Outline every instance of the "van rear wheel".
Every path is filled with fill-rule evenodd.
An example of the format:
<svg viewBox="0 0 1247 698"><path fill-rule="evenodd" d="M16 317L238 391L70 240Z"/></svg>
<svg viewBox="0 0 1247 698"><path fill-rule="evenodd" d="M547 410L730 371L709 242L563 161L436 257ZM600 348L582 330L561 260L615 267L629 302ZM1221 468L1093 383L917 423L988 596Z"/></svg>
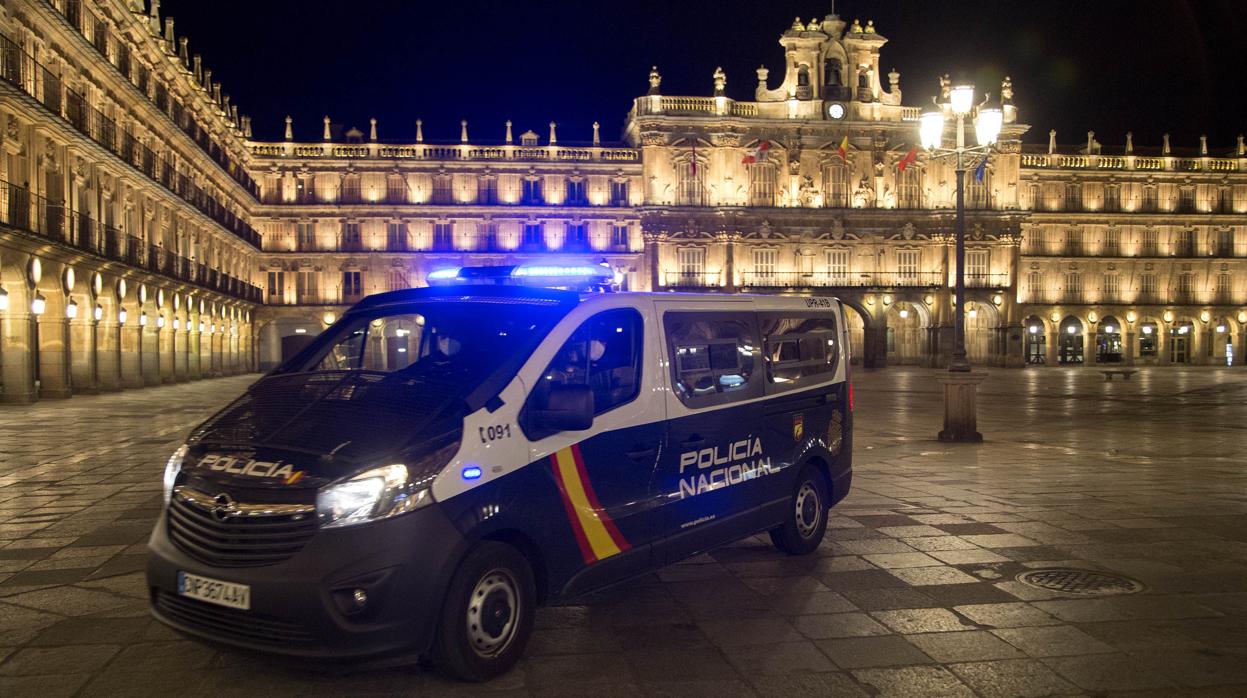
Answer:
<svg viewBox="0 0 1247 698"><path fill-rule="evenodd" d="M485 681L501 675L511 669L521 656L532 630L536 598L534 577L528 561L517 549L503 543L487 541L475 547L466 557L452 579L442 611L433 652L434 661L447 673L465 681Z"/></svg>
<svg viewBox="0 0 1247 698"><path fill-rule="evenodd" d="M805 465L799 473L784 523L770 532L771 541L780 550L791 555L805 555L817 549L826 533L829 500L825 478L820 471L812 465Z"/></svg>

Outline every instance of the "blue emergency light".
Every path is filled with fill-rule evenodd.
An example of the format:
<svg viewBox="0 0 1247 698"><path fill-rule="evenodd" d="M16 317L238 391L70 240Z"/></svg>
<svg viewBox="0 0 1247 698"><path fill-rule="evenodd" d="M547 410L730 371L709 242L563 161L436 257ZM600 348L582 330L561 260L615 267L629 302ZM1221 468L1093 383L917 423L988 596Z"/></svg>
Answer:
<svg viewBox="0 0 1247 698"><path fill-rule="evenodd" d="M608 290L615 282L615 276L608 264L545 264L498 266L475 266L444 268L432 271L426 277L431 286L441 286L461 284L516 285L563 288L581 290Z"/></svg>

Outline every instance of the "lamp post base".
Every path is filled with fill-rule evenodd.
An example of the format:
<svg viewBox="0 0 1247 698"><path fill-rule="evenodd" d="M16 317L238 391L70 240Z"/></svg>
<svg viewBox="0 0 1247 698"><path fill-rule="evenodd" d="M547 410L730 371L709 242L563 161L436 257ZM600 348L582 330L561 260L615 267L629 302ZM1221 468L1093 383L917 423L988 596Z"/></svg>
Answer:
<svg viewBox="0 0 1247 698"><path fill-rule="evenodd" d="M987 372L961 371L948 371L937 374L936 378L944 386L944 429L938 433L938 439L943 442L979 443L983 440L982 436L977 430L977 387L987 376Z"/></svg>

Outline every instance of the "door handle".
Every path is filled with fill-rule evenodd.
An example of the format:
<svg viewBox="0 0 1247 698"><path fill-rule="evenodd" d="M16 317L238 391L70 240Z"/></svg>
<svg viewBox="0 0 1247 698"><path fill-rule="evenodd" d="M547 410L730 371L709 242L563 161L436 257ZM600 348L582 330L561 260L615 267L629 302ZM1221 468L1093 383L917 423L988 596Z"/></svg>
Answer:
<svg viewBox="0 0 1247 698"><path fill-rule="evenodd" d="M696 434L691 434L689 438L681 442L681 446L688 448L699 448L705 445L706 442L704 438Z"/></svg>
<svg viewBox="0 0 1247 698"><path fill-rule="evenodd" d="M644 449L638 448L638 449L625 452L625 454L628 458L639 462L651 459L657 454L657 447L650 447L652 448Z"/></svg>

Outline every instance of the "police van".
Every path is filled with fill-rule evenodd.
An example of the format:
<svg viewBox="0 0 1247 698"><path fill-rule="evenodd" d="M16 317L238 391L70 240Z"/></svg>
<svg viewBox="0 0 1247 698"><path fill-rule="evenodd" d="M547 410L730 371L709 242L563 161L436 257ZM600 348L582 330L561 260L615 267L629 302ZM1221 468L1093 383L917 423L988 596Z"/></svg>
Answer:
<svg viewBox="0 0 1247 698"><path fill-rule="evenodd" d="M604 292L610 272L593 266L459 268L430 275L438 285L365 297L302 352L285 362L195 430L167 462L163 488L166 507L151 537L147 576L154 616L183 632L234 645L315 659L423 655L464 680L484 680L509 670L525 649L537 606L635 577L743 537L767 531L776 548L793 556L812 552L824 537L829 510L850 488L852 416L848 334L841 305L835 298Z"/></svg>

